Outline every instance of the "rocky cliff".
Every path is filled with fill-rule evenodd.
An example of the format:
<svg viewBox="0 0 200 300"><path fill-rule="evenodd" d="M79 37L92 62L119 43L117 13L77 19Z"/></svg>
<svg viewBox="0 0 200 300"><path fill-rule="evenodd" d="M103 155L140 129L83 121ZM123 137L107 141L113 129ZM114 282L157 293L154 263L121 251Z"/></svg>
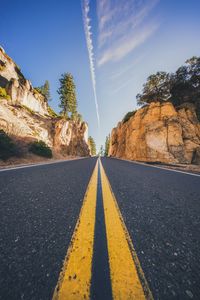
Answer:
<svg viewBox="0 0 200 300"><path fill-rule="evenodd" d="M0 129L2 129L16 140L23 141L25 144L35 140L43 140L48 146L52 148L54 153L60 153L64 155L83 156L88 156L90 152L87 142L88 138L88 127L86 123L82 122L63 119L59 117L53 116L44 96L38 92L32 87L31 82L24 77L19 68L11 58L0 47L0 86L5 91L7 95L0 94Z"/></svg>
<svg viewBox="0 0 200 300"><path fill-rule="evenodd" d="M163 103L155 102L136 111L136 112L126 123L120 122L117 127L112 130L109 153L110 156L127 159L148 162L178 163L195 164L200 164L200 124L197 118L193 104L186 104L176 109L170 102Z"/></svg>

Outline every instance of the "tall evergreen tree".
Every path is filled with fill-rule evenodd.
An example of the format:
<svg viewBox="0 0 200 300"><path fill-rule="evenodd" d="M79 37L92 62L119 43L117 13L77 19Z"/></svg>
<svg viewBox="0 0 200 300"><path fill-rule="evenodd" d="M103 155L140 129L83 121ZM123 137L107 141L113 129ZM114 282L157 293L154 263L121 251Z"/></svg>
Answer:
<svg viewBox="0 0 200 300"><path fill-rule="evenodd" d="M68 113L71 113L71 117L74 118L77 113L77 106L76 93L75 89L76 89L73 77L70 73L65 73L61 75L60 82L60 86L58 90L58 94L60 95L60 107L64 116L68 117Z"/></svg>
<svg viewBox="0 0 200 300"><path fill-rule="evenodd" d="M100 157L101 156L104 156L104 152L103 145L101 145L99 152Z"/></svg>
<svg viewBox="0 0 200 300"><path fill-rule="evenodd" d="M110 140L110 135L108 135L107 137L106 135L105 147L104 152L104 156L108 156L109 152Z"/></svg>
<svg viewBox="0 0 200 300"><path fill-rule="evenodd" d="M51 100L50 91L50 87L49 82L50 81L46 80L44 85L43 88L43 94L46 98L48 102L49 101Z"/></svg>
<svg viewBox="0 0 200 300"><path fill-rule="evenodd" d="M91 153L94 157L96 154L96 145L93 138L90 136L89 135L88 142L89 146L91 150Z"/></svg>

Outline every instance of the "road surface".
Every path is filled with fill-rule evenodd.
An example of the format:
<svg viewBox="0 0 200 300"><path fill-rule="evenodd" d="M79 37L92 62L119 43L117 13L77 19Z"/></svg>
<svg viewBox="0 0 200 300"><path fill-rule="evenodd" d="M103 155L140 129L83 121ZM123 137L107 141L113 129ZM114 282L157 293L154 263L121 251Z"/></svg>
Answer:
<svg viewBox="0 0 200 300"><path fill-rule="evenodd" d="M95 157L78 160L11 170L0 171L0 299L8 300L23 299L32 300L61 299L187 299L200 299L200 177L196 176L115 159L103 158L99 162Z"/></svg>

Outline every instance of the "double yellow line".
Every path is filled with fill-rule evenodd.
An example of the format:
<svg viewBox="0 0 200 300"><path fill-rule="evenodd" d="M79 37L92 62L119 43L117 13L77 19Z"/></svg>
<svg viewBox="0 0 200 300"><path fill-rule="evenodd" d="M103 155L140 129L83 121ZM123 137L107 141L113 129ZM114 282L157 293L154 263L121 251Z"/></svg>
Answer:
<svg viewBox="0 0 200 300"><path fill-rule="evenodd" d="M132 243L120 212L109 182L102 165L99 159L101 179L105 220L108 251L112 293L113 299L119 300L138 299L153 299ZM92 277L92 265L94 242L95 219L98 177L98 162L97 162L87 189L80 214L72 239L71 243L66 256L63 268L60 275L59 280L54 293L53 300L75 300L90 299L90 289Z"/></svg>

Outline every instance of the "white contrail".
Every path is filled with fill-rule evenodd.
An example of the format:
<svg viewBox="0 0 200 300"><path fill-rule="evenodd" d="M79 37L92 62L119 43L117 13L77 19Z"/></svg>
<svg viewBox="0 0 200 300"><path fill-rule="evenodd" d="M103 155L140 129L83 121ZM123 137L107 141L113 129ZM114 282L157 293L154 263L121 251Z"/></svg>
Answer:
<svg viewBox="0 0 200 300"><path fill-rule="evenodd" d="M98 121L98 126L100 126L100 122L99 113L98 103L96 89L96 82L95 69L94 58L93 45L91 27L90 23L91 19L89 17L89 12L90 8L89 6L90 0L82 0L82 8L83 18L84 28L87 46L88 52L89 57L90 69L91 76L95 102L97 119Z"/></svg>

